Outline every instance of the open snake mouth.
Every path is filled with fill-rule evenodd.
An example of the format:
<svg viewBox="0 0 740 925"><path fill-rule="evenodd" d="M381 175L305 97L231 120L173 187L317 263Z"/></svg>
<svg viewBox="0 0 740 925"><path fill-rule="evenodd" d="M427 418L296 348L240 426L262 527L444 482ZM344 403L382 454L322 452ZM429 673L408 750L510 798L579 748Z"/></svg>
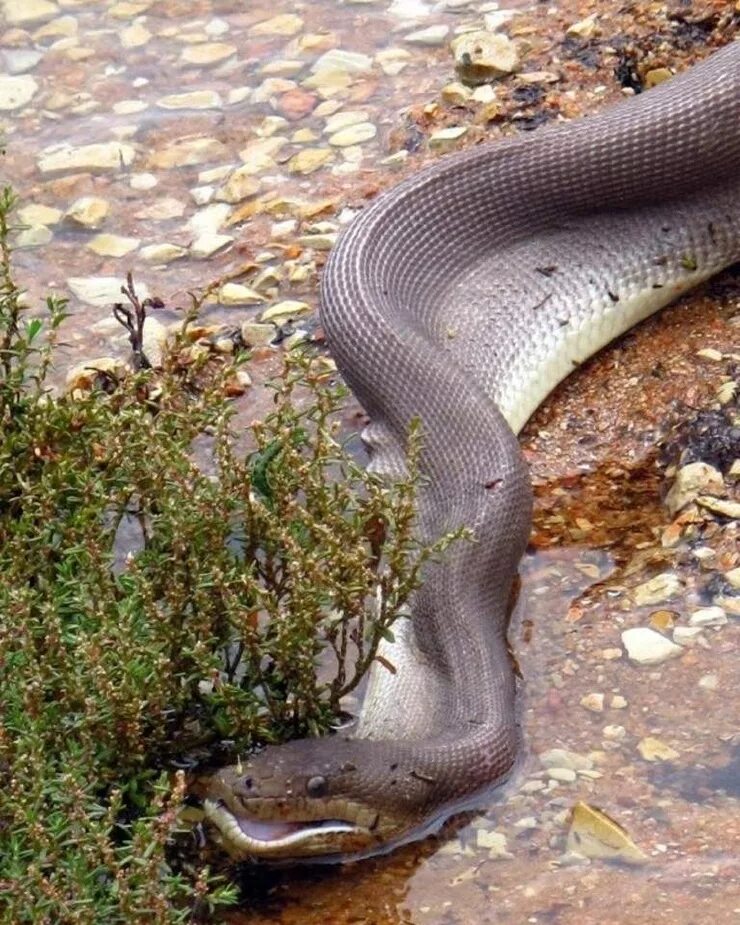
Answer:
<svg viewBox="0 0 740 925"><path fill-rule="evenodd" d="M221 800L205 799L204 806L206 816L219 830L228 848L236 849L239 853L265 857L272 855L282 855L288 850L310 842L318 838L328 839L341 835L364 833L365 829L342 820L332 819L319 819L300 821L287 821L281 820L269 821L247 816L235 816Z"/></svg>

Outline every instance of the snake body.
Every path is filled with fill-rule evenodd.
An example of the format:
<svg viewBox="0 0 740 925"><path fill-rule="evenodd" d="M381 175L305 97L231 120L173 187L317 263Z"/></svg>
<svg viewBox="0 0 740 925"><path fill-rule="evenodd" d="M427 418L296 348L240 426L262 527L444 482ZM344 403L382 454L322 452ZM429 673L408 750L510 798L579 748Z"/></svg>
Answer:
<svg viewBox="0 0 740 925"><path fill-rule="evenodd" d="M506 645L507 604L530 529L532 489L515 435L549 391L577 365L631 326L740 257L740 43L735 42L680 76L596 116L474 148L442 159L384 194L350 223L330 257L322 280L322 321L337 365L372 420L365 433L375 469L393 476L403 473L403 449L410 423L418 415L423 431L422 469L428 480L420 494L419 534L426 541L463 524L473 529L476 541L455 543L428 571L413 601L412 618L399 621L395 639L381 653L397 672L375 665L356 733L270 747L239 768L227 768L215 775L206 809L231 854L266 858L360 856L382 851L418 835L511 774L519 746L514 674Z"/></svg>

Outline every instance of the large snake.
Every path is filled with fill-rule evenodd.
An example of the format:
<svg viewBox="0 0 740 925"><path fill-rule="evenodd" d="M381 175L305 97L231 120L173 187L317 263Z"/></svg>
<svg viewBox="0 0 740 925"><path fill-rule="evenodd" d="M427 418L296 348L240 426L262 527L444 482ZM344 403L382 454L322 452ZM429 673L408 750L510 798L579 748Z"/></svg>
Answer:
<svg viewBox="0 0 740 925"><path fill-rule="evenodd" d="M685 73L598 115L468 150L442 159L381 196L351 223L333 250L323 277L321 318L337 365L372 420L365 433L376 471L402 474L408 425L418 415L423 431L422 469L428 480L420 495L419 534L426 541L462 524L474 529L475 542L457 542L428 572L414 599L411 619L401 619L382 655L397 671L375 664L356 732L269 747L239 767L226 768L214 776L205 809L230 853L238 857L341 859L378 853L423 834L510 776L519 747L514 674L506 643L507 605L530 528L531 487L515 434L554 386L589 356L642 319L740 258L740 44L736 41Z"/></svg>

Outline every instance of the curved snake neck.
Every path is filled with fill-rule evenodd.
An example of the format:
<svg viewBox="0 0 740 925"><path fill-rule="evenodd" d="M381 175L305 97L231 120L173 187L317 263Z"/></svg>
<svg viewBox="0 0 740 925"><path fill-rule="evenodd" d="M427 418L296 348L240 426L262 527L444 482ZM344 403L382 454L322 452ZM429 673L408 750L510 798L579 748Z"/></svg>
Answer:
<svg viewBox="0 0 740 925"><path fill-rule="evenodd" d="M372 421L365 434L376 470L398 476L403 470L403 448L411 420L420 417L424 436L422 468L428 480L420 496L419 533L426 541L462 524L473 528L477 542L455 544L440 563L430 567L413 601L412 616L382 653L398 670L374 666L356 737L298 742L264 750L241 775L231 768L217 775L208 809L233 853L279 857L374 853L410 836L472 796L507 778L516 758L519 736L515 712L515 681L505 642L508 597L530 531L531 495L529 478L515 435L550 390L576 366L619 334L712 274L740 259L740 45L737 41L684 74L603 114L448 156L382 196L352 222L333 251L323 276L321 316L333 357ZM245 818L281 819L283 827L274 837L249 833Z"/></svg>

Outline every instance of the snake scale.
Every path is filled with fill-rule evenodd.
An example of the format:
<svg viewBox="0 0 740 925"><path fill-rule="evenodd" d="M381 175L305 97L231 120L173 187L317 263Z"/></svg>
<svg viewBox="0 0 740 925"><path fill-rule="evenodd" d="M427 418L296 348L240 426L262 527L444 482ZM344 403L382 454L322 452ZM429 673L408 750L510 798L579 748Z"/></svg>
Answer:
<svg viewBox="0 0 740 925"><path fill-rule="evenodd" d="M443 158L384 194L352 221L333 250L323 276L321 317L334 359L372 421L364 433L377 472L402 474L409 423L418 415L423 431L422 469L427 479L419 497L419 535L426 541L462 524L474 529L475 541L455 543L440 562L429 567L408 619L402 619L383 653L397 673L375 664L357 729L352 736L340 735L270 747L243 764L214 774L206 809L228 851L238 857L337 859L375 854L423 834L509 777L516 760L520 739L515 707L515 679L506 644L507 604L530 528L531 486L515 435L548 393L578 364L639 321L740 257L740 43L734 42L676 78L596 115L474 148Z"/></svg>

